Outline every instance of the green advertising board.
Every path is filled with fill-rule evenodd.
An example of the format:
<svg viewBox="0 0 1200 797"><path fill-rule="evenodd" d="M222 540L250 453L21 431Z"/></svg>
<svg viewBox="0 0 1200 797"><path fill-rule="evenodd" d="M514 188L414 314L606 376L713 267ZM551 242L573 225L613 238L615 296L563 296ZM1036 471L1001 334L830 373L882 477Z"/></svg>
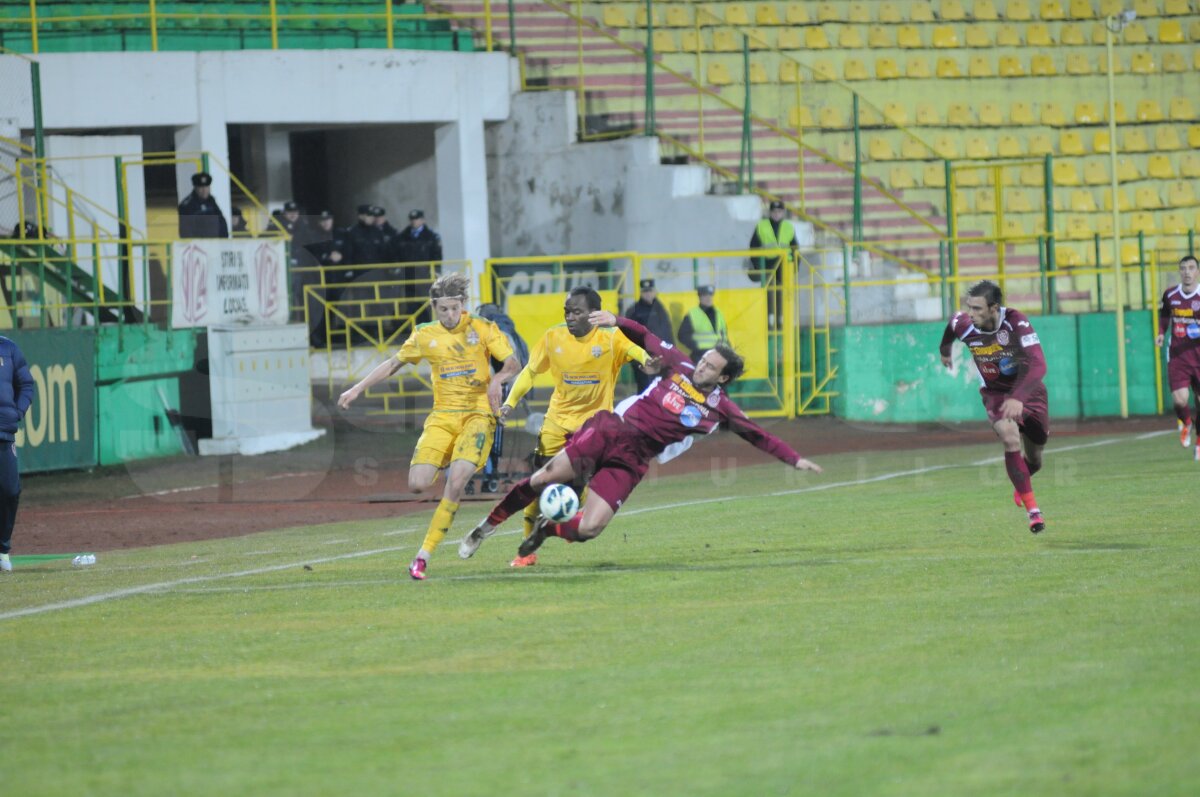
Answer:
<svg viewBox="0 0 1200 797"><path fill-rule="evenodd" d="M30 472L94 466L96 464L95 333L93 329L54 330L11 330L6 333L22 350L35 384L35 398L21 425L16 438L21 471Z"/></svg>

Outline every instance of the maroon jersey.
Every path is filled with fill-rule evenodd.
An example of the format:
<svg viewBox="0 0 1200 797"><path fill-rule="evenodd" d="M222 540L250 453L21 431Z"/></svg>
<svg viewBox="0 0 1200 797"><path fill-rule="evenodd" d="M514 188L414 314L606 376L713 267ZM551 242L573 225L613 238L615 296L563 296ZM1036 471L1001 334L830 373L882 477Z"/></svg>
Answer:
<svg viewBox="0 0 1200 797"><path fill-rule="evenodd" d="M1164 292L1159 311L1159 330L1169 341L1169 354L1172 359L1180 357L1186 353L1200 349L1200 285L1191 294L1184 293L1182 286L1177 285Z"/></svg>
<svg viewBox="0 0 1200 797"><path fill-rule="evenodd" d="M1038 336L1027 317L1017 310L1001 307L998 326L994 331L986 332L975 327L967 313L959 312L952 317L944 333L940 348L941 355L949 357L954 338L958 338L969 348L984 384L980 392L1006 394L1025 403L1035 394L1043 394L1045 390L1042 380L1046 372L1046 364Z"/></svg>
<svg viewBox="0 0 1200 797"><path fill-rule="evenodd" d="M624 421L638 430L647 440L645 455L655 456L667 446L680 441L692 434L707 434L719 425L727 428L761 450L791 465L800 460L800 455L789 446L754 423L718 386L707 392L701 391L692 382L695 366L687 357L672 345L663 341L640 324L627 318L617 318L618 326L627 337L651 354L664 358L664 368L661 379L639 396L624 412Z"/></svg>

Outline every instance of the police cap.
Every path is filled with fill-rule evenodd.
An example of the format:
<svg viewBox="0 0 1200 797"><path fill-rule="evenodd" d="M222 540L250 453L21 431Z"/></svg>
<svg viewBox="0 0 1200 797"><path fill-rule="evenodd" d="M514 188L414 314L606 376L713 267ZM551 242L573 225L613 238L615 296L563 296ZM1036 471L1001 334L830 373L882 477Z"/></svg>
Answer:
<svg viewBox="0 0 1200 797"><path fill-rule="evenodd" d="M420 209L414 209L409 212L408 217L409 220L422 219L425 217L424 211Z"/></svg>
<svg viewBox="0 0 1200 797"><path fill-rule="evenodd" d="M191 180L193 187L199 187L210 186L212 182L212 176L206 172L198 172L192 175Z"/></svg>

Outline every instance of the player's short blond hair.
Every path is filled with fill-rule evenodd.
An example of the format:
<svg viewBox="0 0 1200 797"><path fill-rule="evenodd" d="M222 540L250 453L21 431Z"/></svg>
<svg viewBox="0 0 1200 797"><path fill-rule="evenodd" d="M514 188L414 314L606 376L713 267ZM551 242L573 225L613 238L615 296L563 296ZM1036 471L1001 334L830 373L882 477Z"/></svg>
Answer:
<svg viewBox="0 0 1200 797"><path fill-rule="evenodd" d="M459 273L441 275L430 288L430 296L433 301L442 298L457 298L466 301L468 296L469 279L467 275Z"/></svg>

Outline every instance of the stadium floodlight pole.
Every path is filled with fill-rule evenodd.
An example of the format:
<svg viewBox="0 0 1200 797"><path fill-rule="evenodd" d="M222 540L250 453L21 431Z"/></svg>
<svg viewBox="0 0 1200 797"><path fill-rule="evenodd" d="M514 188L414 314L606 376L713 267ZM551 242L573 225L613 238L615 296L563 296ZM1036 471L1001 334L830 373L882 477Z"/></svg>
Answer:
<svg viewBox="0 0 1200 797"><path fill-rule="evenodd" d="M1110 170L1111 174L1110 188L1113 226L1116 327L1116 340L1118 367L1118 387L1120 415L1123 419L1128 417L1127 365L1126 360L1124 318L1124 278L1122 266L1120 221L1118 193L1116 115L1114 68L1114 35L1122 32L1137 16L1133 10L1124 10L1117 14L1106 18L1105 23L1106 32L1108 105Z"/></svg>

